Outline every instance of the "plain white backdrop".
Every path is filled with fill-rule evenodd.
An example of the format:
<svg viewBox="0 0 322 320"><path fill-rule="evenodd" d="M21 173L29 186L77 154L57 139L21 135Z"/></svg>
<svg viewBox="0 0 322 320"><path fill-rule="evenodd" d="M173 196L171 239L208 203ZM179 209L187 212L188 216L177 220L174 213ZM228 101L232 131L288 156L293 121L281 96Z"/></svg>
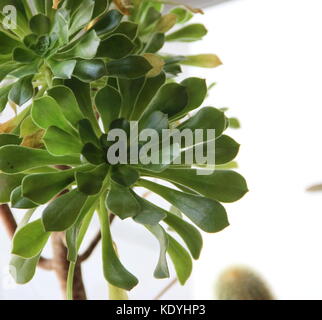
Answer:
<svg viewBox="0 0 322 320"><path fill-rule="evenodd" d="M214 235L205 235L205 246L200 260L195 263L193 277L186 287L176 286L164 297L170 299L212 299L214 295L214 281L223 269L233 264L248 265L260 273L267 281L278 299L322 299L322 194L307 194L305 188L312 184L322 182L322 150L321 146L322 130L322 36L322 0L234 0L207 10L205 15L194 20L204 22L210 31L204 41L188 45L170 45L167 50L178 53L217 53L225 65L213 70L192 68L185 69L188 74L207 78L210 83L214 81L218 83L211 93L205 105L229 108L229 115L239 117L243 128L229 132L242 145L238 158L239 170L247 179L250 191L241 201L227 206L231 226L222 232ZM134 299L152 299L168 281L153 280L152 273L158 254L158 244L143 229L130 222L126 223L117 221L113 227L113 234L125 265L140 278L140 284L129 296ZM10 243L0 225L0 299L60 299L58 284L53 274L39 270L31 283L23 287L12 284L6 270L9 257ZM85 282L91 299L106 299L107 291L102 275L100 263L100 250L97 249L91 259L84 264ZM94 222L91 228L89 237L94 234L97 227ZM151 197L153 201L167 205L156 197ZM10 115L3 113L1 117L1 122ZM16 212L17 218L22 213Z"/></svg>

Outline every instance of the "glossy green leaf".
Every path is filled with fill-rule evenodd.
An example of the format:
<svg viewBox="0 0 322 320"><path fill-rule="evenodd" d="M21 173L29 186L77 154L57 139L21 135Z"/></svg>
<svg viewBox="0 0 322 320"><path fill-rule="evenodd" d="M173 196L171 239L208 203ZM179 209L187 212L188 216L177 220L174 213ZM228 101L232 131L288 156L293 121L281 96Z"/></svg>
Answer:
<svg viewBox="0 0 322 320"><path fill-rule="evenodd" d="M15 48L20 45L20 43L14 39L8 36L4 33L0 31L0 44L1 42L0 50L0 54L2 55L11 54L14 48Z"/></svg>
<svg viewBox="0 0 322 320"><path fill-rule="evenodd" d="M181 86L182 85L187 88L188 98L188 103L184 110L184 112L188 112L197 108L201 106L207 95L207 87L205 79L195 78L191 77L193 78L188 78L181 82Z"/></svg>
<svg viewBox="0 0 322 320"><path fill-rule="evenodd" d="M165 114L167 114L170 118L174 116L183 110L187 106L188 102L188 96L187 91L185 87L176 83L169 83L162 86L156 95L151 101L143 115L143 118L146 117L155 111L160 111Z"/></svg>
<svg viewBox="0 0 322 320"><path fill-rule="evenodd" d="M121 92L122 99L122 103L121 112L120 116L123 118L128 118L133 110L138 94L142 89L145 82L145 77L140 77L142 78L132 79L118 79L118 85L120 94Z"/></svg>
<svg viewBox="0 0 322 320"><path fill-rule="evenodd" d="M134 44L127 36L120 34L114 34L108 38L107 39L102 41L99 46L97 52L97 57L103 58L118 59L122 58L128 55L132 52L134 48Z"/></svg>
<svg viewBox="0 0 322 320"><path fill-rule="evenodd" d="M78 122L84 118L84 116L80 110L77 100L73 91L69 88L68 87L59 85L60 86L55 86L51 88L47 91L48 95L55 99L56 101L59 105L66 119L76 128L77 128L77 126Z"/></svg>
<svg viewBox="0 0 322 320"><path fill-rule="evenodd" d="M43 136L43 140L45 144L46 148L48 152L54 155L61 156L72 154L79 154L81 151L83 146L80 140L76 137L71 135L65 131L55 126L50 126L46 131L45 135Z"/></svg>
<svg viewBox="0 0 322 320"><path fill-rule="evenodd" d="M106 157L106 153L101 149L100 149L93 144L92 143L89 143L85 144L81 152L81 153L86 160L90 163L95 165L99 165L103 163L107 162Z"/></svg>
<svg viewBox="0 0 322 320"><path fill-rule="evenodd" d="M217 139L216 142L215 146L216 146L215 152L216 158L216 164L223 164L227 163L231 161L237 156L239 149L240 145L234 140L228 136L227 135L223 135Z"/></svg>
<svg viewBox="0 0 322 320"><path fill-rule="evenodd" d="M116 34L122 34L128 37L129 39L133 40L136 38L138 30L138 26L137 24L130 21L122 21L119 26L115 29L113 33Z"/></svg>
<svg viewBox="0 0 322 320"><path fill-rule="evenodd" d="M47 129L52 126L54 126L71 134L76 133L72 127L65 117L62 109L58 103L52 97L48 96L44 96L35 100L32 106L31 115L33 120L35 124L37 124L40 128Z"/></svg>
<svg viewBox="0 0 322 320"><path fill-rule="evenodd" d="M49 204L44 211L42 217L42 221L46 231L62 231L66 230L74 224L78 217L80 213L83 206L87 200L88 196L81 192L76 189L62 195Z"/></svg>
<svg viewBox="0 0 322 320"><path fill-rule="evenodd" d="M83 0L82 3L73 14L71 21L70 31L69 29L70 34L73 34L78 31L87 24L91 21L92 16L95 2L92 0Z"/></svg>
<svg viewBox="0 0 322 320"><path fill-rule="evenodd" d="M110 86L107 86L103 88L96 94L95 101L96 106L101 116L105 131L106 133L110 126L111 122L118 118L121 110L122 98L117 90Z"/></svg>
<svg viewBox="0 0 322 320"><path fill-rule="evenodd" d="M90 121L87 119L83 119L78 122L78 130L80 138L83 144L91 143L98 147L100 147L100 142L92 126Z"/></svg>
<svg viewBox="0 0 322 320"><path fill-rule="evenodd" d="M50 165L77 165L81 163L79 157L73 156L54 156L50 154L45 150L35 149L20 146L9 145L0 148L0 170L6 173L18 173L30 169Z"/></svg>
<svg viewBox="0 0 322 320"><path fill-rule="evenodd" d="M180 41L187 42L201 40L207 33L207 29L201 24L192 24L184 27L166 36L166 41Z"/></svg>
<svg viewBox="0 0 322 320"><path fill-rule="evenodd" d="M94 30L92 30L84 36L78 41L76 43L72 48L64 52L55 55L54 58L67 60L70 59L76 58L87 59L91 59L95 57L100 41Z"/></svg>
<svg viewBox="0 0 322 320"><path fill-rule="evenodd" d="M111 61L106 64L107 71L107 75L111 76L115 76L121 78L130 79L134 79L139 78L147 74L152 68L150 64L144 57L136 55L130 55L130 56L117 60Z"/></svg>
<svg viewBox="0 0 322 320"><path fill-rule="evenodd" d="M223 206L217 201L200 196L182 192L145 180L140 180L138 184L158 194L177 208L199 227L203 230L211 233L220 231L229 225L226 212Z"/></svg>
<svg viewBox="0 0 322 320"><path fill-rule="evenodd" d="M123 186L118 184L119 183L112 182L110 188L109 192L106 199L106 204L109 210L115 214L123 220L130 217L133 217L140 213L141 208L139 203L136 198L132 193L129 188Z"/></svg>
<svg viewBox="0 0 322 320"><path fill-rule="evenodd" d="M169 244L168 253L174 265L178 279L181 285L184 285L189 278L192 272L192 267L193 267L191 258L189 254L174 238L169 235L168 236L169 240Z"/></svg>
<svg viewBox="0 0 322 320"><path fill-rule="evenodd" d="M215 129L216 137L219 137L223 132L225 130L226 124L225 116L223 112L215 108L209 107L205 107L200 110L193 116L178 126L179 130L189 129L193 130L200 129L205 130L204 140L206 140L207 134L206 129Z"/></svg>
<svg viewBox="0 0 322 320"><path fill-rule="evenodd" d="M19 48L14 49L13 54L13 60L20 63L24 63L27 64L33 62L38 58L36 54L33 52L31 50L18 47Z"/></svg>
<svg viewBox="0 0 322 320"><path fill-rule="evenodd" d="M165 37L164 33L163 33L157 32L159 33L154 33L144 49L144 52L149 53L155 53L159 51L163 46L165 42Z"/></svg>
<svg viewBox="0 0 322 320"><path fill-rule="evenodd" d="M0 112L2 112L5 108L8 102L8 96L11 89L13 85L14 84L11 84L6 86L0 87Z"/></svg>
<svg viewBox="0 0 322 320"><path fill-rule="evenodd" d="M36 271L36 270L40 256L40 254L34 257L27 259L17 256L12 256L11 261L10 259L9 270L11 275L14 279L17 284L25 284L29 282L33 277Z"/></svg>
<svg viewBox="0 0 322 320"><path fill-rule="evenodd" d="M186 244L191 254L194 259L198 259L203 245L202 237L199 231L195 227L184 220L182 218L171 213L167 213L167 217L165 217L164 222L170 226L173 230L179 234Z"/></svg>
<svg viewBox="0 0 322 320"><path fill-rule="evenodd" d="M37 204L26 198L22 196L22 187L20 186L16 187L11 194L11 200L10 198L11 206L12 208L23 209L29 209L38 207L38 204Z"/></svg>
<svg viewBox="0 0 322 320"><path fill-rule="evenodd" d="M19 145L22 141L22 140L19 136L12 134L0 134L0 147L7 145Z"/></svg>
<svg viewBox="0 0 322 320"><path fill-rule="evenodd" d="M141 197L137 195L133 192L132 194L134 195L140 205L141 208L138 214L133 218L135 222L146 225L151 226L153 226L157 224L161 221L167 216L167 212L161 208L155 205Z"/></svg>
<svg viewBox="0 0 322 320"><path fill-rule="evenodd" d="M102 60L98 59L94 59L90 60L86 60L78 61L74 70L74 71L73 75L83 82L91 82L99 79L106 75L106 69L105 64Z"/></svg>
<svg viewBox="0 0 322 320"><path fill-rule="evenodd" d="M31 258L37 256L42 250L46 244L51 233L45 231L41 219L39 219L27 224L18 230L14 236L13 243L12 254L25 258Z"/></svg>
<svg viewBox="0 0 322 320"><path fill-rule="evenodd" d="M33 134L39 130L39 128L33 121L30 115L29 115L21 122L20 129L20 137L25 137L29 136Z"/></svg>
<svg viewBox="0 0 322 320"><path fill-rule="evenodd" d="M130 166L126 166L122 166L112 167L111 174L111 179L117 183L126 187L130 187L135 184L135 183L139 178L139 173L134 169Z"/></svg>
<svg viewBox="0 0 322 320"><path fill-rule="evenodd" d="M111 284L115 286L126 290L130 290L138 284L137 278L127 271L121 263L115 250L110 230L110 226L108 213L105 207L105 203L101 199L101 203L99 213L101 229L102 241L102 250L103 268L105 279Z"/></svg>
<svg viewBox="0 0 322 320"><path fill-rule="evenodd" d="M87 195L93 195L97 194L101 191L103 184L105 178L107 174L109 168L107 164L103 164L93 169L94 170L84 172L80 171L75 173L75 177L77 184L78 190Z"/></svg>
<svg viewBox="0 0 322 320"><path fill-rule="evenodd" d="M49 18L46 15L42 14L37 14L30 19L29 24L30 28L32 32L39 35L48 34L51 28L51 22Z"/></svg>
<svg viewBox="0 0 322 320"><path fill-rule="evenodd" d="M107 13L95 26L94 28L98 35L101 36L108 34L118 27L120 23L123 16L118 10L111 10L107 12Z"/></svg>
<svg viewBox="0 0 322 320"><path fill-rule="evenodd" d="M33 76L28 76L21 79L13 85L9 93L9 99L17 105L20 106L24 104L30 100L33 96L34 92L32 81Z"/></svg>
<svg viewBox="0 0 322 320"><path fill-rule="evenodd" d="M20 64L12 61L8 62L5 63L1 64L0 65L0 81L1 81L10 73L16 69L20 66ZM11 58L8 57L6 58L11 60ZM4 88L3 87L2 85L0 89Z"/></svg>
<svg viewBox="0 0 322 320"><path fill-rule="evenodd" d="M233 202L238 200L244 196L248 191L247 185L245 179L239 174L233 171L227 170L218 170L209 175L198 175L196 169L168 169L160 173L153 173L154 176L176 183L176 184L185 186L209 198L223 202Z"/></svg>
<svg viewBox="0 0 322 320"><path fill-rule="evenodd" d="M192 66L207 68L214 68L219 66L223 64L217 55L209 54L201 54L199 55L193 55L185 56L185 60L182 60L181 64Z"/></svg>
<svg viewBox="0 0 322 320"><path fill-rule="evenodd" d="M7 203L10 201L10 197L11 193L14 189L20 185L25 175L21 174L8 174L0 173L0 203Z"/></svg>
<svg viewBox="0 0 322 320"><path fill-rule="evenodd" d="M48 63L50 67L55 78L64 79L69 79L71 78L75 68L77 60L71 60L61 61L50 60Z"/></svg>
<svg viewBox="0 0 322 320"><path fill-rule="evenodd" d="M94 111L92 107L91 90L90 85L81 81L76 78L72 78L71 80L67 80L65 81L65 85L70 88L73 92L77 100L80 109L83 115L90 120L94 128L95 132L99 134L101 132L97 122L96 117Z"/></svg>
<svg viewBox="0 0 322 320"><path fill-rule="evenodd" d="M190 11L182 7L179 7L175 8L170 11L171 13L176 15L177 17L177 23L179 24L183 24L187 22L193 17L193 13Z"/></svg>
<svg viewBox="0 0 322 320"><path fill-rule="evenodd" d="M70 169L68 170L45 173L37 173L26 176L23 180L22 185L23 196L30 199L34 202L41 204L45 204L51 200L57 195L69 186L74 180L75 169Z"/></svg>
<svg viewBox="0 0 322 320"><path fill-rule="evenodd" d="M164 229L159 225L155 225L153 226L146 226L147 229L156 237L159 242L160 248L160 253L159 258L156 269L155 269L154 273L154 277L158 279L162 279L170 277L169 276L169 272L166 255L168 249L169 243L168 236Z"/></svg>

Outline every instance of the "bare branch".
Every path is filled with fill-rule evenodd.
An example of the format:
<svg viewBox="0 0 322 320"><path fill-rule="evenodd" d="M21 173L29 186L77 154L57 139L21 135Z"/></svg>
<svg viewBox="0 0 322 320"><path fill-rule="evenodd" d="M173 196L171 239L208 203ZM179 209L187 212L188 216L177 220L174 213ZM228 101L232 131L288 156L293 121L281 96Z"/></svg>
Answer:
<svg viewBox="0 0 322 320"><path fill-rule="evenodd" d="M4 225L9 236L11 238L13 237L15 232L17 228L17 224L13 215L8 205L7 204L4 204L0 205L0 218L4 224Z"/></svg>
<svg viewBox="0 0 322 320"><path fill-rule="evenodd" d="M100 230L91 242L89 246L84 252L83 254L79 256L78 260L79 262L83 262L90 257L90 256L93 252L99 242L100 242L101 238L101 233Z"/></svg>
<svg viewBox="0 0 322 320"><path fill-rule="evenodd" d="M160 300L161 297L176 284L178 280L176 279L178 278L175 278L154 298L154 300Z"/></svg>
<svg viewBox="0 0 322 320"><path fill-rule="evenodd" d="M53 266L52 259L48 259L43 257L40 257L38 264L38 267L42 268L42 269L50 271L51 270L53 270Z"/></svg>

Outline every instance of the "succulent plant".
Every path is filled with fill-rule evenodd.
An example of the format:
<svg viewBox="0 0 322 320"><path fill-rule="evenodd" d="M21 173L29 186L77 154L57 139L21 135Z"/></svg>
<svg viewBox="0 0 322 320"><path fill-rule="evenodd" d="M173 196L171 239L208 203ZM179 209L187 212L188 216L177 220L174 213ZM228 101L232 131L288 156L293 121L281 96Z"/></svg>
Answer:
<svg viewBox="0 0 322 320"><path fill-rule="evenodd" d="M212 107L204 107L187 119L188 114L202 106L208 91L205 79L189 78L179 83L175 82L175 76L181 72L181 65L216 67L221 61L214 55L199 55L195 56L173 55L159 52L166 41L198 41L208 32L202 24L186 24L193 14L189 8L178 7L163 15L163 1L117 1L113 4L106 0L63 1L27 0L0 0L0 6L13 5L17 11L17 28L10 30L2 27L0 31L0 80L4 81L0 89L0 110L12 105L18 112L17 116L0 125L0 203L10 203L12 208L29 210L14 237L11 266L17 283L25 283L31 280L41 253L52 232L65 232L70 264L70 283L81 243L94 213L98 212L101 226L103 267L106 280L114 287L130 290L139 282L122 264L117 254L110 229L109 216L114 215L122 219L132 219L154 235L160 244L160 255L154 274L156 278L169 278L166 254L170 256L181 284L185 283L191 274L192 258L198 259L202 246L202 236L194 225L207 232L218 232L229 225L226 210L221 203L238 201L247 191L246 182L241 175L229 169L231 161L237 156L239 145L224 133L230 123L223 111ZM106 136L113 129L130 130L130 121L138 121L139 132L148 128L160 131L164 129L216 129L216 169L211 175L197 175L198 165L176 165L171 162L156 164L109 163L106 156L112 147ZM140 196L137 187L147 189L161 196L191 220L192 225L181 216L159 207ZM32 213L39 207L44 208L40 219L32 219ZM185 243L186 248L169 233L177 233ZM173 187L165 187L160 180L170 182ZM177 25L176 32L169 31ZM171 152L171 161L176 157ZM139 144L138 153L143 146Z"/></svg>

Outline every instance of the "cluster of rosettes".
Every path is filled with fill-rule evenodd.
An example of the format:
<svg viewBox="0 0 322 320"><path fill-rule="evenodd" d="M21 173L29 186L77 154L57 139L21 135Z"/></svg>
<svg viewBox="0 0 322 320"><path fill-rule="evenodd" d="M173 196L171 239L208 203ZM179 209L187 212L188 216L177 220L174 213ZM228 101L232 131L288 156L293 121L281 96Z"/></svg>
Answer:
<svg viewBox="0 0 322 320"><path fill-rule="evenodd" d="M170 29L179 23L186 23L193 14L184 8L177 8L163 16L160 1L135 1L130 16L124 17L118 10L111 8L109 1L75 1L65 0L55 9L45 1L4 1L18 7L18 23L16 31L0 30L0 58L0 79L6 83L0 90L0 104L1 110L9 103L24 107L18 116L0 126L0 203L10 203L12 208L29 209L25 225L20 227L13 240L13 265L17 282L24 283L32 278L38 259L52 232L65 231L69 261L76 262L80 244L95 211L99 214L101 225L104 276L110 284L128 291L139 282L121 263L115 250L109 226L109 215L113 213L121 219L132 219L143 226L156 237L160 244L160 255L154 274L156 278L170 277L165 254L169 254L181 283L185 283L192 271L192 258L198 259L202 246L202 238L198 228L208 232L217 232L228 226L227 214L221 202L233 202L238 200L248 191L244 177L229 169L239 150L239 145L223 132L229 127L229 121L221 110L206 106L187 119L188 114L202 106L208 91L205 80L197 78L189 78L177 84L173 79L181 70L181 64L215 66L221 62L213 55L185 56L173 56L157 54L166 41L196 41L207 33L201 24L190 24L170 33ZM197 175L194 165L154 164L109 164L106 154L110 146L106 138L111 129L119 128L128 131L130 121L138 121L140 130L149 128L159 130L170 128L216 130L216 169L211 175ZM157 206L140 196L136 188L145 188L159 195L177 209L171 212ZM39 207L43 208L42 218L28 222L34 210ZM150 178L170 182L173 188L154 182ZM184 241L186 248L169 234L175 233Z"/></svg>

